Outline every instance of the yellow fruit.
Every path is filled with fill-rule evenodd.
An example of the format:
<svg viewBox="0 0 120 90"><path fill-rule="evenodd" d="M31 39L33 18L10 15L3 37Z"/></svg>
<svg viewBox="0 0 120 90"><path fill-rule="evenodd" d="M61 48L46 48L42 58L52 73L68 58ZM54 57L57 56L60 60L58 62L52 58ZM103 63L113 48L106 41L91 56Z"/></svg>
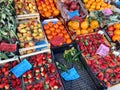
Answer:
<svg viewBox="0 0 120 90"><path fill-rule="evenodd" d="M99 27L99 24L97 20L93 20L90 24L91 28L93 28L94 29Z"/></svg>
<svg viewBox="0 0 120 90"><path fill-rule="evenodd" d="M84 29L82 30L81 31L82 36L83 34L87 34L88 32L88 31Z"/></svg>
<svg viewBox="0 0 120 90"><path fill-rule="evenodd" d="M89 1L87 0L83 0L84 3L87 3Z"/></svg>
<svg viewBox="0 0 120 90"><path fill-rule="evenodd" d="M76 30L80 28L79 23L78 21L70 21L68 24L69 28L70 26L71 28Z"/></svg>
<svg viewBox="0 0 120 90"><path fill-rule="evenodd" d="M89 26L88 22L87 21L83 21L81 24L81 28L83 29L87 29Z"/></svg>
<svg viewBox="0 0 120 90"><path fill-rule="evenodd" d="M81 33L82 32L78 29L77 31L76 29L76 35L80 35Z"/></svg>

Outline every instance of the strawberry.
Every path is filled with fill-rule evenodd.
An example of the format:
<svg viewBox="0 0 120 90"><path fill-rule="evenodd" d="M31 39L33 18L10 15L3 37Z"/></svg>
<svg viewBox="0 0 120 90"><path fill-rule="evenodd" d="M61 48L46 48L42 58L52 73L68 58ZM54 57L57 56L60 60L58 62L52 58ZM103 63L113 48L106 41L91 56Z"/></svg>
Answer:
<svg viewBox="0 0 120 90"><path fill-rule="evenodd" d="M43 59L42 62L43 65L47 63L47 60L45 59Z"/></svg>
<svg viewBox="0 0 120 90"><path fill-rule="evenodd" d="M16 87L15 90L22 90L22 88L20 87Z"/></svg>
<svg viewBox="0 0 120 90"><path fill-rule="evenodd" d="M8 76L9 74L9 72L7 70L5 73L4 71L4 76Z"/></svg>
<svg viewBox="0 0 120 90"><path fill-rule="evenodd" d="M24 83L27 84L28 83L28 79L26 78L24 78Z"/></svg>
<svg viewBox="0 0 120 90"><path fill-rule="evenodd" d="M0 83L0 89L3 89L5 85L4 84L3 82L1 85Z"/></svg>
<svg viewBox="0 0 120 90"><path fill-rule="evenodd" d="M10 67L9 66L9 63L5 63L4 66L6 68Z"/></svg>
<svg viewBox="0 0 120 90"><path fill-rule="evenodd" d="M27 73L25 73L24 72L23 77L27 77Z"/></svg>
<svg viewBox="0 0 120 90"><path fill-rule="evenodd" d="M34 88L38 88L39 86L39 84L35 84L34 87Z"/></svg>
<svg viewBox="0 0 120 90"><path fill-rule="evenodd" d="M34 88L30 89L33 90L37 90Z"/></svg>
<svg viewBox="0 0 120 90"><path fill-rule="evenodd" d="M31 78L27 81L30 83L34 82L33 81L33 78Z"/></svg>
<svg viewBox="0 0 120 90"><path fill-rule="evenodd" d="M34 62L33 67L37 67L38 65L38 63L36 62Z"/></svg>
<svg viewBox="0 0 120 90"><path fill-rule="evenodd" d="M40 80L40 74L39 73L36 77L36 80Z"/></svg>
<svg viewBox="0 0 120 90"><path fill-rule="evenodd" d="M32 86L33 85L27 85L26 88L27 90L31 90Z"/></svg>
<svg viewBox="0 0 120 90"><path fill-rule="evenodd" d="M105 75L101 72L99 72L97 76L100 80L103 80L104 76Z"/></svg>
<svg viewBox="0 0 120 90"><path fill-rule="evenodd" d="M114 72L113 69L108 68L106 71L106 73L112 74Z"/></svg>
<svg viewBox="0 0 120 90"><path fill-rule="evenodd" d="M16 79L15 75L11 74L13 75L11 75L12 79Z"/></svg>
<svg viewBox="0 0 120 90"><path fill-rule="evenodd" d="M6 90L10 89L10 85L8 84L7 84L4 86Z"/></svg>
<svg viewBox="0 0 120 90"><path fill-rule="evenodd" d="M3 73L7 71L6 68L2 68L2 71Z"/></svg>
<svg viewBox="0 0 120 90"><path fill-rule="evenodd" d="M32 73L29 73L27 77L28 79L29 77L29 79L33 77Z"/></svg>
<svg viewBox="0 0 120 90"><path fill-rule="evenodd" d="M17 61L13 61L15 62L12 62L12 67L16 66L17 65Z"/></svg>
<svg viewBox="0 0 120 90"><path fill-rule="evenodd" d="M38 63L38 66L42 66L43 64L43 62L41 58Z"/></svg>

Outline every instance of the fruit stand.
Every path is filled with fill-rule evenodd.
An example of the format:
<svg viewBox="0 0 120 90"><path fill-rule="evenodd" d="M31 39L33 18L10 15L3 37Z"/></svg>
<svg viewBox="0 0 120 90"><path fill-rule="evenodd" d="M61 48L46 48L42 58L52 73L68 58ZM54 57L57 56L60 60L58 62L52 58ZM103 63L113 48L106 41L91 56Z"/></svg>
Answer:
<svg viewBox="0 0 120 90"><path fill-rule="evenodd" d="M1 0L0 3L0 82L0 90L119 90L120 88L120 0L58 0Z"/></svg>

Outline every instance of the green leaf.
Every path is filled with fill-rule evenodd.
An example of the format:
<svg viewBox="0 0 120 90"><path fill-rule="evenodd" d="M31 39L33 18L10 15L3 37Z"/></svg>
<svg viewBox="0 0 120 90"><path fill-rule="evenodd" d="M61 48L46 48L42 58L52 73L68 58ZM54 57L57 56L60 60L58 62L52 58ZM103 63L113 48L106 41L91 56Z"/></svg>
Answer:
<svg viewBox="0 0 120 90"><path fill-rule="evenodd" d="M0 53L0 57L4 59L8 59L7 55L4 53Z"/></svg>

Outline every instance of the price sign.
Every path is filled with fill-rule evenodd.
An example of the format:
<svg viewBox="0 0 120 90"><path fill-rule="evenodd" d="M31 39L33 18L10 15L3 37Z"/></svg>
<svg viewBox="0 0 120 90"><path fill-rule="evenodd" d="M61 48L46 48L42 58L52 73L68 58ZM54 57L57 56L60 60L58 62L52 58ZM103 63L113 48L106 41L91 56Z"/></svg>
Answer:
<svg viewBox="0 0 120 90"><path fill-rule="evenodd" d="M0 51L5 51L12 52L16 51L17 45L15 44L1 43L0 46Z"/></svg>
<svg viewBox="0 0 120 90"><path fill-rule="evenodd" d="M114 13L109 9L102 10L102 12L107 16L111 15L112 14Z"/></svg>
<svg viewBox="0 0 120 90"><path fill-rule="evenodd" d="M101 44L98 49L96 53L97 54L104 57L105 56L109 53L110 50L109 47L108 47L103 44Z"/></svg>

